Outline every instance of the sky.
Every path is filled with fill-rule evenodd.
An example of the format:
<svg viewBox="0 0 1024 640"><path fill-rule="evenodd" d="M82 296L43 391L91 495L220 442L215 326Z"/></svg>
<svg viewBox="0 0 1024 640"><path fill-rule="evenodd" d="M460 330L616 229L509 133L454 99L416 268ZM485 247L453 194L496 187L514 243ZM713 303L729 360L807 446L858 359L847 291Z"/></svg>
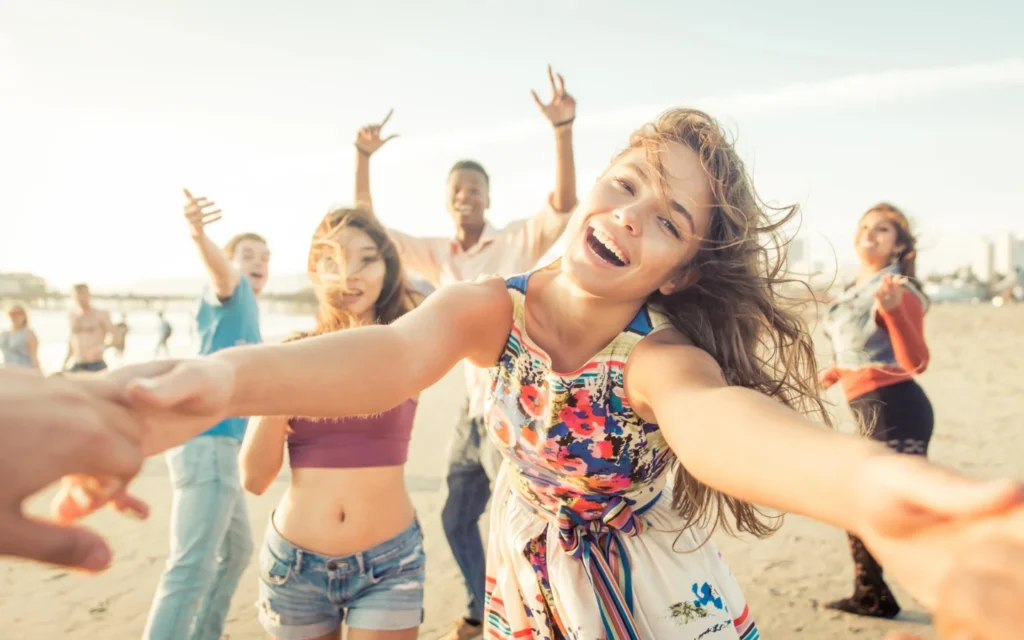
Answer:
<svg viewBox="0 0 1024 640"><path fill-rule="evenodd" d="M892 201L912 215L922 240L922 270L941 272L972 261L980 237L1024 232L1024 37L1024 2L861 1L855 7L796 0L701 3L647 0L627 3L602 0L354 1L314 0L227 2L223 0L0 0L0 271L32 271L59 287L81 280L106 289L202 273L182 218L182 187L217 201L225 215L209 232L218 241L241 231L256 231L270 239L274 274L302 272L311 232L328 208L352 202L355 131L395 109L389 130L400 135L372 158L374 207L385 223L412 233L446 236L453 231L444 203L446 171L456 159L477 158L492 174L492 221L499 226L539 210L554 182L554 136L530 96L530 88L547 97L546 63L552 63L579 104L575 147L581 196L633 130L673 105L710 110L731 131L765 201L802 206L801 230L819 260L850 262L853 233L859 215L878 200Z"/></svg>

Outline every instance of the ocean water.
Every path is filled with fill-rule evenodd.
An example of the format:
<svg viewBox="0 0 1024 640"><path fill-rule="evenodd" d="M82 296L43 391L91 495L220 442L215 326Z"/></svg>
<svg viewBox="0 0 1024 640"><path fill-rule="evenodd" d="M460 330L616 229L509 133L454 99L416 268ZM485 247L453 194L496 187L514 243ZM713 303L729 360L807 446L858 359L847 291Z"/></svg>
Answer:
<svg viewBox="0 0 1024 640"><path fill-rule="evenodd" d="M52 373L58 371L67 353L69 336L69 323L67 310L29 310L30 325L40 339L39 358L45 373ZM123 359L112 349L107 351L106 360L110 366L153 359L158 341L159 318L154 310L133 310L124 314L128 328ZM193 356L197 351L193 326L191 310L186 308L166 310L165 316L172 325L173 332L168 344L173 357ZM313 323L312 316L275 313L262 309L261 314L261 332L265 342L279 341L294 331L309 329ZM122 314L110 309L113 322L117 323ZM0 329L8 329L6 315L0 318Z"/></svg>

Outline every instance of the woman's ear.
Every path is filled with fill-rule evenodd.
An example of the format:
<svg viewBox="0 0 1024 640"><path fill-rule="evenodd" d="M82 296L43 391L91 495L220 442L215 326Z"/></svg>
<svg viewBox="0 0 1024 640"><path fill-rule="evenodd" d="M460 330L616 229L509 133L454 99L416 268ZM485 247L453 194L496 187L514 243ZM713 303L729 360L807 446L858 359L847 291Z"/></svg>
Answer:
<svg viewBox="0 0 1024 640"><path fill-rule="evenodd" d="M671 295L686 289L696 284L699 280L699 269L692 266L688 266L683 269L670 280L659 288L659 292L663 295Z"/></svg>

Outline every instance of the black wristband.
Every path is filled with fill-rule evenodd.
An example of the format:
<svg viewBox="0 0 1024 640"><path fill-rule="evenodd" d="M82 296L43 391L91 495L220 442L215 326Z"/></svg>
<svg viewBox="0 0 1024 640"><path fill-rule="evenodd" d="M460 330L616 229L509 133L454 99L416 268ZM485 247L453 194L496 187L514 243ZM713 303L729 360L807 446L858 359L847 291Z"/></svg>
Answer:
<svg viewBox="0 0 1024 640"><path fill-rule="evenodd" d="M573 123L575 119L574 115L573 117L567 120L560 122L554 123L553 126L556 129Z"/></svg>

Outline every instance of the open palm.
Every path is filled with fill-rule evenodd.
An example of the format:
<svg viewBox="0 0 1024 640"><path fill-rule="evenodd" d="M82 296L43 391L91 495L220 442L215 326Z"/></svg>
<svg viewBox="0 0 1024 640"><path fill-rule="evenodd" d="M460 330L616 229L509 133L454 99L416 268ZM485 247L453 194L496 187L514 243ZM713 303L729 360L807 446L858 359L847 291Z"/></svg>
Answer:
<svg viewBox="0 0 1024 640"><path fill-rule="evenodd" d="M561 74L554 74L551 65L548 65L548 72L552 93L552 100L547 103L543 102L535 91L531 92L538 106L550 122L554 125L562 125L570 123L576 116L576 103L574 98L566 92L564 79Z"/></svg>

